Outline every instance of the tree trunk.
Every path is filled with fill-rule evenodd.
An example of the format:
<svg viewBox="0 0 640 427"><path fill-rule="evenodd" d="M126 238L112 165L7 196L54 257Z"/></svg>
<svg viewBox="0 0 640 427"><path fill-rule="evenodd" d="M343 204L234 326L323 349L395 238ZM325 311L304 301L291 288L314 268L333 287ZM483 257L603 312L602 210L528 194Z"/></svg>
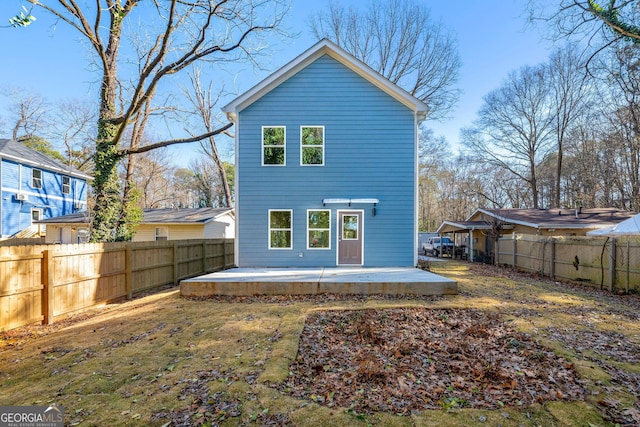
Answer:
<svg viewBox="0 0 640 427"><path fill-rule="evenodd" d="M117 9L110 12L111 21L108 45L104 53L104 70L100 94L101 100L97 130L96 151L94 155L95 168L93 186L96 202L94 208L91 241L98 242L119 240L118 224L123 207L117 173L117 165L120 159L118 152L118 144L115 140L123 123L115 122L116 111L115 107L117 87L117 60L120 44L122 17Z"/></svg>
<svg viewBox="0 0 640 427"><path fill-rule="evenodd" d="M220 158L214 138L210 136L209 141L211 149L211 154L214 161L218 170L218 173L220 177L224 193L224 202L226 207L232 207L233 203L232 196L230 189L226 172L224 168L224 164Z"/></svg>

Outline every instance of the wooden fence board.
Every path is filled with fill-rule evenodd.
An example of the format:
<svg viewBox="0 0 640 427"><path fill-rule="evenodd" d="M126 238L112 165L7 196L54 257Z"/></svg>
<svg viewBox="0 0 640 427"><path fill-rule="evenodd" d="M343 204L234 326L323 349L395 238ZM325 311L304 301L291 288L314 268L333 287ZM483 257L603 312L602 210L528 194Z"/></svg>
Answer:
<svg viewBox="0 0 640 427"><path fill-rule="evenodd" d="M52 323L56 316L61 316L120 299L129 298L137 293L174 283L181 279L231 267L233 266L233 240L225 239L202 240L91 244L11 246L0 246L0 331L36 322Z"/></svg>
<svg viewBox="0 0 640 427"><path fill-rule="evenodd" d="M554 277L584 282L590 286L613 290L640 291L640 238L629 237L613 239L601 237L574 236L570 237L523 235L517 235L499 239L498 244L497 262L502 265L514 266L518 268ZM514 257L514 247L516 252Z"/></svg>

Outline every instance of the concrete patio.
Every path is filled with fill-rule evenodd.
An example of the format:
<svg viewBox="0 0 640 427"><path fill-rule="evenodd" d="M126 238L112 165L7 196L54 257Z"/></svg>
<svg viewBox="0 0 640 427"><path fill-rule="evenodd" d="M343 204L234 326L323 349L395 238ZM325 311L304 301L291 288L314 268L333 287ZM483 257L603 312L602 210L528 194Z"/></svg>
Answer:
<svg viewBox="0 0 640 427"><path fill-rule="evenodd" d="M200 296L223 295L243 296L260 295L289 295L322 294L326 293L367 295L372 294L397 295L450 295L457 294L457 282L453 280L416 268L403 267L377 268L235 268L180 281L180 291L182 296Z"/></svg>

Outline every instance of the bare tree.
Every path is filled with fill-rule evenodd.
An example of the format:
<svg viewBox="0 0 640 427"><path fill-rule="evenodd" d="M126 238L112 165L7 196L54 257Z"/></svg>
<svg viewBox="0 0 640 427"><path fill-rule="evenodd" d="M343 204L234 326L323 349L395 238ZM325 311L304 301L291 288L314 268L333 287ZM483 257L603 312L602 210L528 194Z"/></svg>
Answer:
<svg viewBox="0 0 640 427"><path fill-rule="evenodd" d="M427 7L411 0L370 0L364 10L344 7L334 2L330 3L329 10L312 17L311 26L314 35L319 38L328 38L390 80L429 105L430 109L429 115L431 119L443 118L450 112L457 100L460 92L456 87L461 63L457 50L457 41L454 35L441 23L434 22Z"/></svg>
<svg viewBox="0 0 640 427"><path fill-rule="evenodd" d="M563 169L564 147L566 136L575 122L584 112L589 100L591 80L584 71L585 63L575 46L569 45L555 51L551 54L548 65L549 84L551 93L550 97L551 107L555 110L554 131L557 151L556 156L555 185L553 192L552 202L554 207L561 207L561 185Z"/></svg>
<svg viewBox="0 0 640 427"><path fill-rule="evenodd" d="M544 156L552 146L554 128L555 112L549 108L549 86L546 82L548 73L544 66L525 66L510 74L501 86L484 97L484 102L472 127L462 130L462 141L470 151L469 155L481 162L490 164L506 170L528 184L531 194L533 208L540 208L537 168Z"/></svg>
<svg viewBox="0 0 640 427"><path fill-rule="evenodd" d="M93 166L92 159L95 148L95 129L96 115L94 106L85 101L74 99L57 102L53 110L51 122L45 134L52 140L60 140L65 148L66 162L69 166L73 166L79 170L90 171Z"/></svg>
<svg viewBox="0 0 640 427"><path fill-rule="evenodd" d="M145 152L173 144L199 141L226 131L233 125L229 123L200 135L175 138L146 145L123 147L121 144L128 128L147 107L153 104L158 88L199 61L223 62L250 59L264 46L258 38L258 33L277 30L288 7L287 0L230 1L226 0L170 0L159 2L145 2L141 0L96 0L92 6L82 6L74 0L29 0L35 7L45 11L77 31L94 52L100 73L100 87L93 187L96 199L93 220L92 241L124 240L130 232L117 174L117 166L121 159L128 154ZM142 20L145 33L138 37L126 31L139 29L138 19ZM132 59L125 56L132 51L138 54ZM125 25L131 20L137 20L129 25ZM137 64L132 69L130 63Z"/></svg>
<svg viewBox="0 0 640 427"><path fill-rule="evenodd" d="M165 150L161 149L142 154L137 154L135 158L135 174L130 174L129 168L130 162L126 162L121 173L122 180L129 183L130 191L139 191L139 206L142 208L158 208L169 207L175 203L173 199L175 192L171 184L172 177L174 173L174 169L171 165L171 161Z"/></svg>
<svg viewBox="0 0 640 427"><path fill-rule="evenodd" d="M610 155L615 161L610 167L614 169L609 185L613 184L619 195L619 200L613 202L620 207L636 211L640 209L640 76L638 72L640 65L640 48L635 45L627 45L613 51L609 56L610 60L607 65L606 80L609 84L605 86L609 92L602 99L607 107L604 117L607 121L607 125L600 134Z"/></svg>
<svg viewBox="0 0 640 427"><path fill-rule="evenodd" d="M531 22L542 21L550 24L552 37L557 40L569 38L584 41L590 46L590 56L586 62L587 66L595 56L618 43L640 43L640 11L637 0L608 0L601 2L594 0L562 0L558 3L541 0L528 0L528 14Z"/></svg>
<svg viewBox="0 0 640 427"><path fill-rule="evenodd" d="M221 94L221 90L214 96L213 85L211 81L206 89L202 87L200 75L200 70L196 69L190 77L193 92L187 94L187 96L195 108L197 114L201 120L205 130L209 133L219 125L217 125L220 121L214 114L214 107L217 103ZM220 156L214 135L211 135L205 140L200 141L200 146L203 152L211 161L217 172L221 188L223 193L222 206L230 207L234 204L224 164ZM209 204L206 206L213 206Z"/></svg>
<svg viewBox="0 0 640 427"><path fill-rule="evenodd" d="M4 90L4 95L10 99L10 120L12 124L11 129L11 138L15 140L21 140L30 139L41 135L49 123L48 115L49 107L47 103L40 95L32 93L16 87L9 87Z"/></svg>
<svg viewBox="0 0 640 427"><path fill-rule="evenodd" d="M442 179L445 172L451 166L448 160L451 156L448 143L444 137L435 137L431 129L422 128L419 136L418 147L419 162L418 166L419 170L419 184L418 188L419 204L419 226L422 231L432 231L439 225L438 220L443 220L439 213L440 209L438 199L438 184Z"/></svg>

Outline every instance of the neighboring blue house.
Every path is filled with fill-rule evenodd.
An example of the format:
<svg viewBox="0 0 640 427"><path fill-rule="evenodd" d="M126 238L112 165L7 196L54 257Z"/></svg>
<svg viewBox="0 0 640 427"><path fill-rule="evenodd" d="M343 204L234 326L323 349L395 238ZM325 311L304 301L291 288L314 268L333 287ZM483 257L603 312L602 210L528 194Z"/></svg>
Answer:
<svg viewBox="0 0 640 427"><path fill-rule="evenodd" d="M418 125L427 115L426 105L386 79L330 41L323 40L223 108L236 127L236 266L243 267L415 266L417 262L417 156Z"/></svg>
<svg viewBox="0 0 640 427"><path fill-rule="evenodd" d="M22 230L29 228L35 221L85 210L87 206L88 181L91 177L73 168L67 166L14 140L0 139L0 183L2 202L0 206L0 237L4 238L12 236Z"/></svg>

